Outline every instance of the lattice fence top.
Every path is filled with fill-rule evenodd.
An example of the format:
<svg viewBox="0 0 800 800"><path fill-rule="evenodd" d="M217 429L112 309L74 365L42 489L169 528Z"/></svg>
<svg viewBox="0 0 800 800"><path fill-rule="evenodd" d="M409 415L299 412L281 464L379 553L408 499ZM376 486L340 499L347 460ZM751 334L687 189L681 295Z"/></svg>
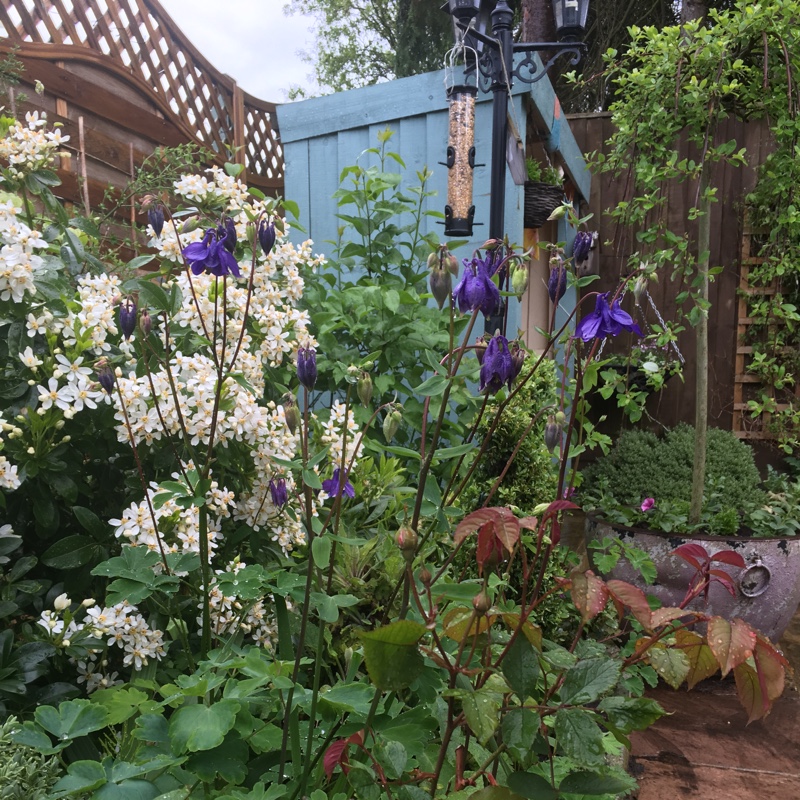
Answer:
<svg viewBox="0 0 800 800"><path fill-rule="evenodd" d="M156 0L4 0L0 6L0 35L15 43L40 43L88 48L115 60L150 87L203 144L222 157L228 156L228 148L240 147L237 160L243 159L249 174L274 182L283 180L283 158L277 134L276 106L243 93L231 78L217 71L189 42Z"/></svg>

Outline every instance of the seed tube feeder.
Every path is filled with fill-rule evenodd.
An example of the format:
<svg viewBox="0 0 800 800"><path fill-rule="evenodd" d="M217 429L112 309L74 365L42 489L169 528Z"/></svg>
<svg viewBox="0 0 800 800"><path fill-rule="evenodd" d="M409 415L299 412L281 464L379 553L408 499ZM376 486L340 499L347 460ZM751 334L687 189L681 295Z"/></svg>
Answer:
<svg viewBox="0 0 800 800"><path fill-rule="evenodd" d="M473 232L473 221L475 208L472 202L473 192L473 172L475 165L475 149L474 145L476 86L464 85L456 85L448 88L449 116L449 130L446 165L448 169L448 202L445 208L445 236L471 237Z"/></svg>

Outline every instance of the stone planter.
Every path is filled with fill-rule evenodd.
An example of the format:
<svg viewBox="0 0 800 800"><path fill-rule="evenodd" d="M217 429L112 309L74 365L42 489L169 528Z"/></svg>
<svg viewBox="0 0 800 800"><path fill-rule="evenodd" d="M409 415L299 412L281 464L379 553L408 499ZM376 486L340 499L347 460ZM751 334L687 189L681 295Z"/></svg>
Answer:
<svg viewBox="0 0 800 800"><path fill-rule="evenodd" d="M714 567L727 571L733 578L736 585L736 595L732 596L720 583L711 583L707 605L702 597L695 599L689 607L695 610L728 618L739 617L775 642L779 640L800 604L800 537L778 538L752 538L670 534L606 522L595 516L588 514L586 524L587 541L617 538L648 553L656 566L657 578L653 585L646 585L637 571L623 558L606 577L626 581L657 597L664 606L678 606L685 595L694 571L686 562L670 552L686 542L699 543L711 555L722 550L733 550L743 557L747 565L743 570L715 562Z"/></svg>

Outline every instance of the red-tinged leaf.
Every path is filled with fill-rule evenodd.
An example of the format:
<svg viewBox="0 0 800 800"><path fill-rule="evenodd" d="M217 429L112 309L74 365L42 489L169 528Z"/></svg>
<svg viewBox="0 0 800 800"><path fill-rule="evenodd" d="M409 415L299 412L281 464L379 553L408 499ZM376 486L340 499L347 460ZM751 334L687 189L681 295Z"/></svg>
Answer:
<svg viewBox="0 0 800 800"><path fill-rule="evenodd" d="M771 709L771 705L774 700L781 696L785 687L785 681L786 669L789 665L788 660L764 637L757 635L757 641L754 653L754 659L762 692L767 697L767 713Z"/></svg>
<svg viewBox="0 0 800 800"><path fill-rule="evenodd" d="M692 543L687 543L677 548L671 552L684 560L696 569L701 569L703 564L707 562L709 558L707 551L700 545Z"/></svg>
<svg viewBox="0 0 800 800"><path fill-rule="evenodd" d="M651 629L651 619L652 613L645 594L638 588L628 583L617 580L609 580L606 584L608 590L613 598L617 600L630 610L636 620L644 627L649 630Z"/></svg>
<svg viewBox="0 0 800 800"><path fill-rule="evenodd" d="M713 653L703 637L693 631L683 630L676 631L675 635L677 646L681 648L689 660L690 669L686 679L688 688L692 689L697 683L714 675L718 671L719 666Z"/></svg>
<svg viewBox="0 0 800 800"><path fill-rule="evenodd" d="M508 552L512 552L518 541L520 528L519 521L509 509L502 507L492 507L484 509L480 509L468 515L458 524L454 533L454 542L457 546L469 535L484 528L487 524L492 523L495 536Z"/></svg>
<svg viewBox="0 0 800 800"><path fill-rule="evenodd" d="M605 607L609 597L609 593L604 582L594 574L590 569L585 572L573 572L571 593L573 602L580 613L584 622L588 622L599 614Z"/></svg>
<svg viewBox="0 0 800 800"><path fill-rule="evenodd" d="M710 559L710 561L717 561L741 568L746 568L746 563L743 557L737 552L730 550L723 550L713 555Z"/></svg>
<svg viewBox="0 0 800 800"><path fill-rule="evenodd" d="M350 744L363 744L364 738L362 732L358 732L345 739L341 739L336 741L329 746L325 752L323 759L323 764L326 777L330 780L336 766L342 766L343 771L347 771L348 757L347 753Z"/></svg>
<svg viewBox="0 0 800 800"><path fill-rule="evenodd" d="M655 629L670 622L692 614L693 612L675 607L664 607L651 612L651 627Z"/></svg>
<svg viewBox="0 0 800 800"><path fill-rule="evenodd" d="M720 617L712 617L708 623L708 643L720 667L723 677L731 670L751 657L756 644L756 634L747 624L738 618L730 622Z"/></svg>
<svg viewBox="0 0 800 800"><path fill-rule="evenodd" d="M711 569L708 574L710 578L715 580L723 585L732 596L736 596L736 590L735 583L729 574L721 570Z"/></svg>
<svg viewBox="0 0 800 800"><path fill-rule="evenodd" d="M454 534L454 544L458 545L468 536L477 531L488 522L494 522L498 519L497 508L486 508L475 511L469 514L460 521L456 527Z"/></svg>
<svg viewBox="0 0 800 800"><path fill-rule="evenodd" d="M495 535L495 523L492 521L488 521L478 529L478 541L476 551L476 556L479 569L479 574L483 574L483 569L487 562L489 562L495 565L501 562L503 557L502 545Z"/></svg>
<svg viewBox="0 0 800 800"><path fill-rule="evenodd" d="M748 715L748 723L761 718L767 713L756 670L746 663L741 663L734 670L734 674L738 698Z"/></svg>
<svg viewBox="0 0 800 800"><path fill-rule="evenodd" d="M542 516L545 518L552 516L562 511L573 509L578 510L580 507L574 503L568 500L557 500L550 503Z"/></svg>
<svg viewBox="0 0 800 800"><path fill-rule="evenodd" d="M534 531L538 529L539 523L539 519L536 517L528 517L519 518L518 522L521 529L530 530Z"/></svg>
<svg viewBox="0 0 800 800"><path fill-rule="evenodd" d="M551 534L550 539L552 544L556 545L560 543L561 533L561 528L560 523L557 518L553 518L551 525Z"/></svg>

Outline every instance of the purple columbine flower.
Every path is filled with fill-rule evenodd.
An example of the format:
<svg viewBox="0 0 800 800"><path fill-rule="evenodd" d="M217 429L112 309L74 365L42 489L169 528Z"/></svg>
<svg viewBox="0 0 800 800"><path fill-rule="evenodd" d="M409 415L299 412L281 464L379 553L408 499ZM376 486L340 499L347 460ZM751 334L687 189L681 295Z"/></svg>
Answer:
<svg viewBox="0 0 800 800"><path fill-rule="evenodd" d="M189 244L182 252L190 266L193 274L198 275L205 271L217 276L232 274L237 278L241 275L238 263L232 253L227 249L230 232L221 226L217 229L208 229L202 241ZM235 228L234 230L234 245L235 243Z"/></svg>
<svg viewBox="0 0 800 800"><path fill-rule="evenodd" d="M354 487L347 478L347 471L336 467L331 478L322 482L322 488L330 498L342 494L352 499L355 495Z"/></svg>
<svg viewBox="0 0 800 800"><path fill-rule="evenodd" d="M269 487L271 498L273 505L279 508L284 506L288 500L288 493L285 479L283 478L270 479L269 483Z"/></svg>
<svg viewBox="0 0 800 800"><path fill-rule="evenodd" d="M627 312L621 309L619 299L615 300L609 307L609 293L597 295L595 310L583 318L576 327L575 337L587 342L594 338L604 338L608 336L615 336L626 330L639 336L643 335L638 325Z"/></svg>
<svg viewBox="0 0 800 800"><path fill-rule="evenodd" d="M232 255L234 252L237 241L237 235L234 221L229 217L225 217L224 226L220 226L218 229L218 236L222 242L224 247Z"/></svg>
<svg viewBox="0 0 800 800"><path fill-rule="evenodd" d="M594 240L594 233L583 231L578 231L573 244L573 261L576 266L581 264L587 260Z"/></svg>
<svg viewBox="0 0 800 800"><path fill-rule="evenodd" d="M483 360L480 372L480 384L479 389L481 393L487 392L495 395L505 383L510 388L515 375L513 359L508 346L508 340L502 334L498 334L489 341Z"/></svg>
<svg viewBox="0 0 800 800"><path fill-rule="evenodd" d="M650 510L655 506L655 502L654 498L648 497L642 502L640 509L642 512L646 512Z"/></svg>
<svg viewBox="0 0 800 800"><path fill-rule="evenodd" d="M475 258L463 261L465 269L462 279L456 287L453 293L453 298L457 301L459 309L462 313L473 313L478 307L487 318L497 311L500 301L500 295L498 287L491 281L490 270L494 265L491 253L485 260Z"/></svg>
<svg viewBox="0 0 800 800"><path fill-rule="evenodd" d="M137 306L131 297L127 297L120 303L118 312L119 320L119 327L125 339L129 339L132 335L136 327L137 315Z"/></svg>
<svg viewBox="0 0 800 800"><path fill-rule="evenodd" d="M115 385L115 378L114 373L107 362L101 365L98 365L97 372L97 379L101 386L107 394L111 395L113 393Z"/></svg>
<svg viewBox="0 0 800 800"><path fill-rule="evenodd" d="M559 302L566 292L567 284L566 268L563 262L559 257L557 264L552 265L548 285L548 293L551 300L554 304Z"/></svg>
<svg viewBox="0 0 800 800"><path fill-rule="evenodd" d="M164 208L161 203L157 203L149 208L147 214L149 223L153 229L156 237L160 237L162 232L165 220Z"/></svg>
<svg viewBox="0 0 800 800"><path fill-rule="evenodd" d="M276 240L276 234L275 225L266 218L262 218L258 226L258 238L263 252L265 256L271 252Z"/></svg>
<svg viewBox="0 0 800 800"><path fill-rule="evenodd" d="M309 348L299 347L297 354L297 375L300 382L308 391L313 390L317 377L316 352L313 348Z"/></svg>

